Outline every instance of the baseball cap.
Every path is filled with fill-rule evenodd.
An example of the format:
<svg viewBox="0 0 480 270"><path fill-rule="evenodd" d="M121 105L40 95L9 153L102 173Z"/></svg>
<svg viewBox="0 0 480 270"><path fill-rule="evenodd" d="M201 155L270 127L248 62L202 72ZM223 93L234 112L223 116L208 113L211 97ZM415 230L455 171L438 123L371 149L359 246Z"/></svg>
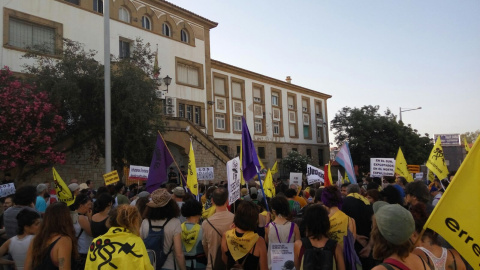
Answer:
<svg viewBox="0 0 480 270"><path fill-rule="evenodd" d="M173 190L173 194L178 197L183 197L185 196L185 192L184 188L180 187L175 187Z"/></svg>
<svg viewBox="0 0 480 270"><path fill-rule="evenodd" d="M44 184L40 184L36 186L37 193L40 193L44 191L45 189L46 191L47 186Z"/></svg>
<svg viewBox="0 0 480 270"><path fill-rule="evenodd" d="M415 223L413 217L410 212L403 207L398 204L378 205L377 202L372 206L378 210L375 213L375 217L377 226L382 236L389 242L395 245L399 245L404 243L409 240L410 237L415 230ZM377 207L374 205L377 204Z"/></svg>
<svg viewBox="0 0 480 270"><path fill-rule="evenodd" d="M69 188L71 192L73 192L80 188L79 184L75 183L71 183L73 184L69 184L68 187Z"/></svg>

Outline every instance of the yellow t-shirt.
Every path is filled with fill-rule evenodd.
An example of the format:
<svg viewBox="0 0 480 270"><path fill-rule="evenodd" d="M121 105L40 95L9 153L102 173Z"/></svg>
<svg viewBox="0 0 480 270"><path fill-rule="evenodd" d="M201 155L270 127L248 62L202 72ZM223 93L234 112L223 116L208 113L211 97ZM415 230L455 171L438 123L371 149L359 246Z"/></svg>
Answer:
<svg viewBox="0 0 480 270"><path fill-rule="evenodd" d="M347 235L348 225L349 221L349 217L343 212L339 210L336 212L329 218L330 222L330 229L328 233L327 233L329 238L335 240L339 245L343 246L343 237Z"/></svg>

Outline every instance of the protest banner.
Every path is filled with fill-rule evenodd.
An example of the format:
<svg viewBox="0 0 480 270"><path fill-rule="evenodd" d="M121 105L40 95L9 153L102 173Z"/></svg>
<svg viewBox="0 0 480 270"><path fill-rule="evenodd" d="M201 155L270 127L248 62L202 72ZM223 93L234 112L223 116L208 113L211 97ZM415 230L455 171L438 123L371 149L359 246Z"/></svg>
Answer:
<svg viewBox="0 0 480 270"><path fill-rule="evenodd" d="M105 183L106 186L113 184L119 181L120 180L119 177L118 173L115 169L114 171L108 173L103 175L103 176Z"/></svg>
<svg viewBox="0 0 480 270"><path fill-rule="evenodd" d="M309 164L307 164L307 179L308 185L310 185L316 183L324 182L324 171L320 169Z"/></svg>
<svg viewBox="0 0 480 270"><path fill-rule="evenodd" d="M240 161L239 157L237 157L227 162L227 179L228 183L229 201L229 205L233 204L236 200L240 199Z"/></svg>
<svg viewBox="0 0 480 270"><path fill-rule="evenodd" d="M200 180L214 180L214 171L213 167L198 167L196 168L197 172L197 179Z"/></svg>
<svg viewBox="0 0 480 270"><path fill-rule="evenodd" d="M420 172L415 174L415 179L418 180L422 180L423 178L423 172Z"/></svg>
<svg viewBox="0 0 480 270"><path fill-rule="evenodd" d="M291 172L290 174L289 185L295 184L298 187L302 187L302 173L295 173Z"/></svg>
<svg viewBox="0 0 480 270"><path fill-rule="evenodd" d="M395 159L391 158L373 158L369 159L371 160L370 174L372 177L393 176L395 175Z"/></svg>
<svg viewBox="0 0 480 270"><path fill-rule="evenodd" d="M271 257L271 263L272 269L291 269L294 264L294 244L292 243L271 243L270 245L271 249L269 250Z"/></svg>
<svg viewBox="0 0 480 270"><path fill-rule="evenodd" d="M16 190L15 189L14 183L10 183L6 184L0 185L0 198L3 197L5 197L12 194L15 194Z"/></svg>
<svg viewBox="0 0 480 270"><path fill-rule="evenodd" d="M143 166L130 165L129 176L130 179L145 181L148 179L149 169L151 168Z"/></svg>

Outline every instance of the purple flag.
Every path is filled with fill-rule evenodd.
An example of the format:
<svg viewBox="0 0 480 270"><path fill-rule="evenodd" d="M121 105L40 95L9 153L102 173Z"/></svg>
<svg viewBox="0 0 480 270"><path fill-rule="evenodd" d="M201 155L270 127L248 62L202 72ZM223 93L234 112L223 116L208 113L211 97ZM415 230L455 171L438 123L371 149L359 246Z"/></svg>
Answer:
<svg viewBox="0 0 480 270"><path fill-rule="evenodd" d="M156 189L160 188L161 184L168 180L167 173L167 169L173 161L173 159L168 150L165 143L159 134L157 135L157 139L155 147L153 154L146 186L147 191L151 193Z"/></svg>
<svg viewBox="0 0 480 270"><path fill-rule="evenodd" d="M246 182L253 178L257 174L257 170L260 170L261 166L260 166L257 154L252 140L250 134L246 121L244 117L242 117L242 159L241 163L242 165L243 177Z"/></svg>

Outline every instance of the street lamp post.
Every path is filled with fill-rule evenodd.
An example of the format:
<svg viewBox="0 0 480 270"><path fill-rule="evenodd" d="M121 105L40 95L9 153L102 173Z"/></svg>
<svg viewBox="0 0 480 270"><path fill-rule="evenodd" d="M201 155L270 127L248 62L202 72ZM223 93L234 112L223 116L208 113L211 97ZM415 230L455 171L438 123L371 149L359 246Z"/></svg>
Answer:
<svg viewBox="0 0 480 270"><path fill-rule="evenodd" d="M400 121L402 121L402 112L404 112L409 111L422 109L422 107L414 108L403 108L402 110L401 106L399 110Z"/></svg>

